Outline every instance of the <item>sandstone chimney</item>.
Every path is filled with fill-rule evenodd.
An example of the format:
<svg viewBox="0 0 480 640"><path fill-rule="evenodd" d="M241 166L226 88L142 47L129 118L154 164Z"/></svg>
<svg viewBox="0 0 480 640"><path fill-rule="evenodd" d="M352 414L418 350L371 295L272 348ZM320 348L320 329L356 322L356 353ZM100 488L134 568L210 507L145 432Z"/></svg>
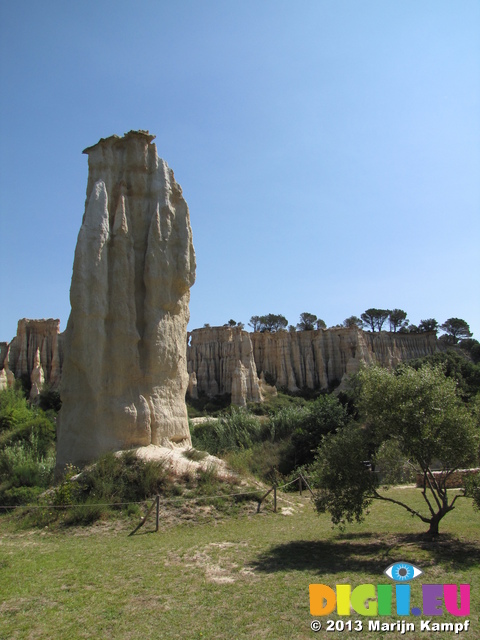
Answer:
<svg viewBox="0 0 480 640"><path fill-rule="evenodd" d="M57 469L67 464L86 462L107 451L154 444L171 446L191 443L184 397L188 383L186 348L190 290L195 278L195 259L188 208L171 169L157 155L154 137L143 131L131 131L123 137L111 136L84 150L88 156L89 170L85 211L76 246L70 295L71 312L64 338L64 361L61 387L62 407L59 419L57 454Z"/></svg>

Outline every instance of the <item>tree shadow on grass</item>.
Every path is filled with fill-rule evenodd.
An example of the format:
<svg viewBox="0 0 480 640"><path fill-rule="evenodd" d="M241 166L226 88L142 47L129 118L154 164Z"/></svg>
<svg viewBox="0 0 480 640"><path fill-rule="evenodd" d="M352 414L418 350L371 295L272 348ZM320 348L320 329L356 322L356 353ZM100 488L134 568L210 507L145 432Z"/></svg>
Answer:
<svg viewBox="0 0 480 640"><path fill-rule="evenodd" d="M430 554L430 564L441 564L449 570L462 570L480 564L480 544L473 542L467 542L446 534L437 539L417 534L381 535L371 533L341 534L334 540L321 541L297 540L285 544L275 545L258 557L252 564L256 572L273 573L280 571L314 571L320 574L333 574L345 572L362 572L374 574L382 574L386 567L394 562L404 560L401 556L402 549L408 548L409 558L417 549Z"/></svg>

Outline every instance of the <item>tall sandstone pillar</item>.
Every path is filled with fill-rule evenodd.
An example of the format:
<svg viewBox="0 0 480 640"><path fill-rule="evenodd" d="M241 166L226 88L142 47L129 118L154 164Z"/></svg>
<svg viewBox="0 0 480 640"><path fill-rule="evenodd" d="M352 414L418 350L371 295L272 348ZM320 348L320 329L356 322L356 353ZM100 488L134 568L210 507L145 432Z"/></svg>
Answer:
<svg viewBox="0 0 480 640"><path fill-rule="evenodd" d="M143 131L131 131L122 138L113 135L84 150L88 156L89 170L85 211L76 246L70 295L71 312L64 338L64 361L61 387L62 405L58 426L57 470L67 463L83 463L109 451L153 444L169 446L191 443L184 396L188 383L186 349L190 291L195 279L195 258L188 208L171 169L158 157L153 136Z"/></svg>

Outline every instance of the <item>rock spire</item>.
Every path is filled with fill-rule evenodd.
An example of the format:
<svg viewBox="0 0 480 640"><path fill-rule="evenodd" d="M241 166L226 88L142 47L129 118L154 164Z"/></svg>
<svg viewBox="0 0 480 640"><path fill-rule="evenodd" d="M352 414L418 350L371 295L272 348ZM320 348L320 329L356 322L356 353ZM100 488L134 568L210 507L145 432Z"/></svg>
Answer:
<svg viewBox="0 0 480 640"><path fill-rule="evenodd" d="M89 170L85 211L76 246L70 295L71 312L64 338L64 356L61 391L63 405L59 418L57 457L57 469L69 462L78 463L87 461L107 451L154 444L171 446L190 443L185 397L188 380L186 360L187 325L189 317L189 291L195 280L195 259L188 208L172 170L158 156L153 136L144 131L131 131L123 137L111 136L84 150L88 157Z"/></svg>

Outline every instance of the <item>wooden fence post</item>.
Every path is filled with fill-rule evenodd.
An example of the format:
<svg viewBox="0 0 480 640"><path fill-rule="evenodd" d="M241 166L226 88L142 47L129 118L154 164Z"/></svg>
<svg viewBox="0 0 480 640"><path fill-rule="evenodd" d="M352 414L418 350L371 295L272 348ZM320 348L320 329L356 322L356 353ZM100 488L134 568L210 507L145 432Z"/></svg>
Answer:
<svg viewBox="0 0 480 640"><path fill-rule="evenodd" d="M310 492L313 497L314 495L314 494L309 484L303 475L304 474L300 474L300 476L305 484L307 488Z"/></svg>
<svg viewBox="0 0 480 640"><path fill-rule="evenodd" d="M263 497L262 496L258 502L257 513L261 512L260 511L261 505L262 503L265 499L273 490L273 489L274 488L270 489L265 493Z"/></svg>
<svg viewBox="0 0 480 640"><path fill-rule="evenodd" d="M160 501L160 497L158 494L156 497L156 532L158 532L159 528L159 511Z"/></svg>
<svg viewBox="0 0 480 640"><path fill-rule="evenodd" d="M277 508L277 485L275 484L273 488L274 494L274 509L273 509L276 514Z"/></svg>
<svg viewBox="0 0 480 640"><path fill-rule="evenodd" d="M299 489L299 493L301 497L302 495L302 480L300 475L298 479Z"/></svg>
<svg viewBox="0 0 480 640"><path fill-rule="evenodd" d="M129 535L129 536L133 536L145 523L150 514L157 503L158 501L158 497L157 495L157 499L153 501L152 505L151 505L146 514L141 520L139 524Z"/></svg>

